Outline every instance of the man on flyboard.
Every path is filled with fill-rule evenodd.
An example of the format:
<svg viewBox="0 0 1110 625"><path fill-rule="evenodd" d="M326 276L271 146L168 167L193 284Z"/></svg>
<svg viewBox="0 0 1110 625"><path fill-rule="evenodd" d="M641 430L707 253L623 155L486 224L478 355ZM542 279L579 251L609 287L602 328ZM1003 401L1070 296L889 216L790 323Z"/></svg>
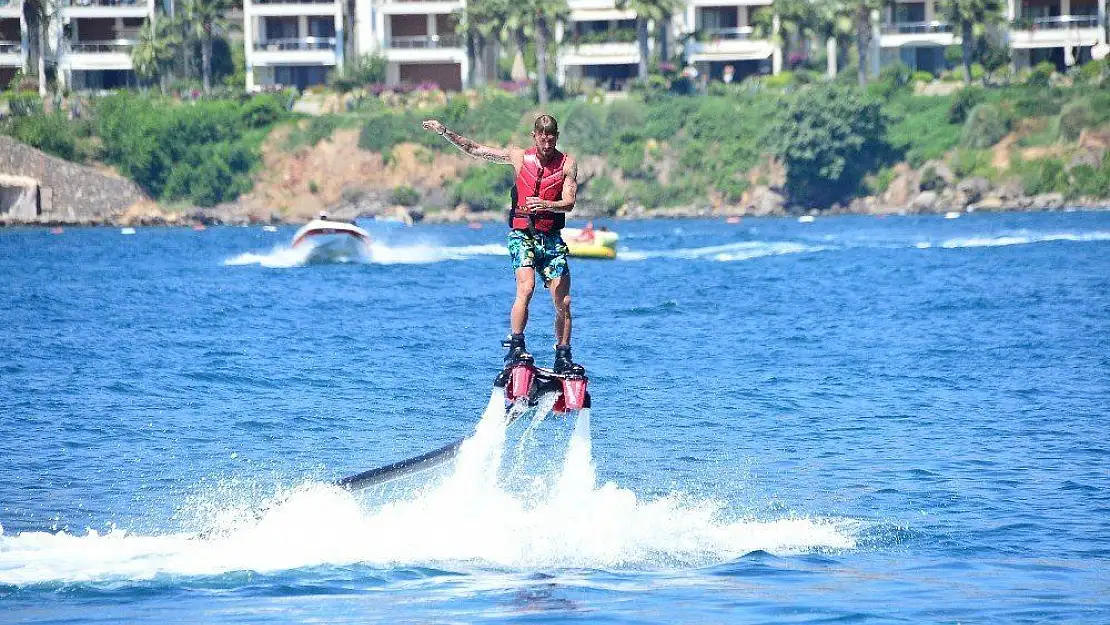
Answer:
<svg viewBox="0 0 1110 625"><path fill-rule="evenodd" d="M571 330L572 326L570 290L571 278L567 257L569 252L560 232L565 223L565 214L574 208L577 190L577 163L573 158L557 150L558 126L554 117L544 114L536 118L532 134L534 145L526 150L515 147L499 148L487 146L449 130L438 120L430 119L423 122L423 128L438 133L468 155L494 163L512 165L516 173L509 219L508 247L516 277L516 295L510 316L511 334L507 343L506 365L534 361L525 346L525 330L537 271L552 294L555 312L555 374L580 373L584 370L571 359Z"/></svg>

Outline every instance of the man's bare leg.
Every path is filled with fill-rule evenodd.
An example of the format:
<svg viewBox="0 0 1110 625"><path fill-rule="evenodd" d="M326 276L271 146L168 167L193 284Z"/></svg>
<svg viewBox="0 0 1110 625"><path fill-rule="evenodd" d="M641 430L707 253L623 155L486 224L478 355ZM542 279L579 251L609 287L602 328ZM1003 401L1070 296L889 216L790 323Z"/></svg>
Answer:
<svg viewBox="0 0 1110 625"><path fill-rule="evenodd" d="M535 286L535 270L531 267L521 267L516 270L516 294L514 303L511 310L510 326L512 334L524 334L528 319L530 302Z"/></svg>
<svg viewBox="0 0 1110 625"><path fill-rule="evenodd" d="M571 287L571 275L567 274L550 281L549 286L552 296L555 311L554 324L554 334L557 346L570 346L572 323L570 287Z"/></svg>

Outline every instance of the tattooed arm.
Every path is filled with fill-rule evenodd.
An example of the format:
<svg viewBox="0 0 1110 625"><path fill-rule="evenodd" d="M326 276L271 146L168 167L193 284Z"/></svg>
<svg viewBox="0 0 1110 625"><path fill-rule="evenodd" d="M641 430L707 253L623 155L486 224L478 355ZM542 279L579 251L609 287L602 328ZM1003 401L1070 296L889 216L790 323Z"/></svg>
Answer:
<svg viewBox="0 0 1110 625"><path fill-rule="evenodd" d="M458 134L445 127L439 120L430 119L423 122L423 128L438 133L465 153L473 157L500 164L514 164L512 147L507 149L485 146L467 137Z"/></svg>

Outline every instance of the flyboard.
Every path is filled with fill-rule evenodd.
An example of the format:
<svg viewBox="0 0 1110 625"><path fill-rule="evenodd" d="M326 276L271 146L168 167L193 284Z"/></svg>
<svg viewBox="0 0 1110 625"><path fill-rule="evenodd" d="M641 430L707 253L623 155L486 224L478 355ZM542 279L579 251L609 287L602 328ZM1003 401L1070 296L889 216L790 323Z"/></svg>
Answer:
<svg viewBox="0 0 1110 625"><path fill-rule="evenodd" d="M510 362L495 378L494 387L503 390L508 411L506 427L551 394L556 396L551 412L560 415L592 406L591 398L587 389L588 381L585 370L577 364L569 372L559 372L536 366L532 359ZM353 491L357 491L437 467L453 459L467 439L465 437L438 449L337 480L334 484Z"/></svg>

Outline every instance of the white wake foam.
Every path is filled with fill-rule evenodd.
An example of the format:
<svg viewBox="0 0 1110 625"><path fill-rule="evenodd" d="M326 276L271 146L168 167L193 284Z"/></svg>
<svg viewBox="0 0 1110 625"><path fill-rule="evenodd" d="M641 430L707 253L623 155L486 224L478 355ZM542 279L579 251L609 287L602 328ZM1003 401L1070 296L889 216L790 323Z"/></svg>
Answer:
<svg viewBox="0 0 1110 625"><path fill-rule="evenodd" d="M122 530L83 534L32 532L0 537L0 584L20 585L79 581L144 580L160 575L211 575L242 570L269 572L321 565L438 566L553 567L660 569L727 562L757 549L779 554L855 547L856 523L843 520L796 518L765 520L738 518L717 501L691 499L679 494L643 500L632 491L610 482L598 487L592 458L589 409L580 411L553 475L507 476L503 466L507 418L500 392L494 392L473 436L462 447L453 471L439 481L423 484L403 496L373 504L343 489L319 483L307 484L285 494L256 520L244 518L240 506L226 503L225 493L213 492L212 500L228 506L229 511L197 510L210 524L208 532L157 536L132 535ZM518 481L531 477L534 486L524 495L505 488L505 481Z"/></svg>
<svg viewBox="0 0 1110 625"><path fill-rule="evenodd" d="M706 259L722 262L734 262L769 256L815 252L826 250L827 246L806 245L800 243L784 241L747 241L721 245L670 250L645 251L621 250L618 259L637 261L657 258Z"/></svg>
<svg viewBox="0 0 1110 625"><path fill-rule="evenodd" d="M255 265L270 268L281 268L298 267L317 262L391 264L427 264L455 260L466 260L477 256L508 255L505 246L497 244L445 247L433 244L389 245L378 242L372 242L364 255L321 261L313 256L314 250L310 244L292 248L283 245L277 247L266 253L244 253L226 260L224 264L228 266Z"/></svg>
<svg viewBox="0 0 1110 625"><path fill-rule="evenodd" d="M1024 233L1000 235L991 237L968 237L948 239L940 243L939 247L950 249L1007 246L1059 241L1084 242L1110 241L1110 232L1095 231L1086 233Z"/></svg>

